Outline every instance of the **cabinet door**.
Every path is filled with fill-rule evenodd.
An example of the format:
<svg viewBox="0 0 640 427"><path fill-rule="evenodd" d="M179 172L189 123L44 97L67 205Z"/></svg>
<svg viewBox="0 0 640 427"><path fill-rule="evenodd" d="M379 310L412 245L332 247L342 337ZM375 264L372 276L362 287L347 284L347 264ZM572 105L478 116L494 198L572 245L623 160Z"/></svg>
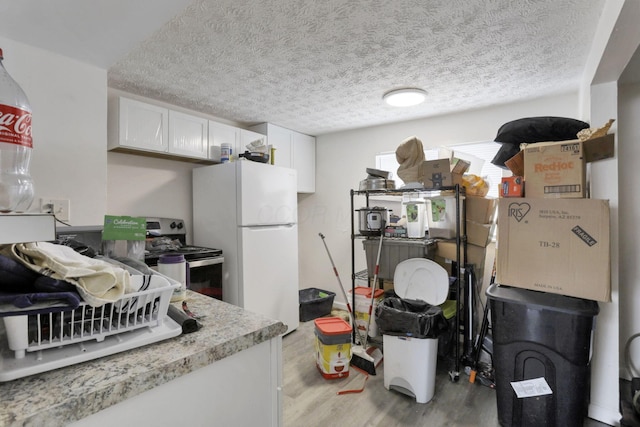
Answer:
<svg viewBox="0 0 640 427"><path fill-rule="evenodd" d="M292 133L293 159L293 164L298 173L298 193L315 193L315 137L295 132Z"/></svg>
<svg viewBox="0 0 640 427"><path fill-rule="evenodd" d="M260 133L249 130L243 129L238 130L240 133L239 144L237 153L238 155L246 151L250 151L247 145L260 140L262 144L267 145L267 136Z"/></svg>
<svg viewBox="0 0 640 427"><path fill-rule="evenodd" d="M118 108L118 146L159 152L166 152L168 149L168 109L125 98L119 98L117 102Z"/></svg>
<svg viewBox="0 0 640 427"><path fill-rule="evenodd" d="M232 148L232 156L237 159L237 150L240 133L240 129L229 125L213 121L209 121L209 139L210 151L209 160L220 161L220 147L224 144L229 144Z"/></svg>
<svg viewBox="0 0 640 427"><path fill-rule="evenodd" d="M208 151L208 120L206 119L174 111L169 111L169 153L190 157L207 159L209 154Z"/></svg>
<svg viewBox="0 0 640 427"><path fill-rule="evenodd" d="M268 132L269 144L275 148L274 158L275 160L275 165L294 169L292 145L292 132L291 130L272 125L268 125Z"/></svg>

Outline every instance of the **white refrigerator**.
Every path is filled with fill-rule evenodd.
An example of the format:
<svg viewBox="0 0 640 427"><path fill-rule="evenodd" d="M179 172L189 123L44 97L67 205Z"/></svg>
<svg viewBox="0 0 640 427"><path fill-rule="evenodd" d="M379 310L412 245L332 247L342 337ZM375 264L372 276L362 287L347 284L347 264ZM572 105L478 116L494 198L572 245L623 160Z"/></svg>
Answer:
<svg viewBox="0 0 640 427"><path fill-rule="evenodd" d="M297 189L297 176L295 170L247 160L240 160L234 162L214 165L193 169L193 245L222 249L225 261L223 265L223 300L227 302L280 321L288 326L287 334L299 327Z"/></svg>

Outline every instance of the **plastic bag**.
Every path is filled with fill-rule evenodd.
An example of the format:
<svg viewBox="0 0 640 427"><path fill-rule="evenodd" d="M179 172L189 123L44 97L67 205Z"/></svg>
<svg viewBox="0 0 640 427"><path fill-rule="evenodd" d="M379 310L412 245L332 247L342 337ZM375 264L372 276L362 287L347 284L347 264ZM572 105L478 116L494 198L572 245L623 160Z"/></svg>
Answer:
<svg viewBox="0 0 640 427"><path fill-rule="evenodd" d="M488 194L489 187L488 183L481 177L476 175L470 174L465 174L462 178L462 185L465 189L467 195L473 196L484 197Z"/></svg>
<svg viewBox="0 0 640 427"><path fill-rule="evenodd" d="M404 336L418 338L436 338L449 329L449 325L444 316L440 306L434 306L420 300L403 299L396 297L387 297L379 303L376 309L376 323L382 335Z"/></svg>

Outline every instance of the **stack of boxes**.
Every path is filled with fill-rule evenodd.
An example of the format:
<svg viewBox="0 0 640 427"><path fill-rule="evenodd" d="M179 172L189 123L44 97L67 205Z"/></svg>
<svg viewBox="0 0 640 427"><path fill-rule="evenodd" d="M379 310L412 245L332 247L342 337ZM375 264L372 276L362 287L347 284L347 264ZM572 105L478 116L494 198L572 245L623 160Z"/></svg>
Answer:
<svg viewBox="0 0 640 427"><path fill-rule="evenodd" d="M495 231L495 214L497 206L497 199L477 196L472 196L468 194L460 199L465 202L466 218L467 254L466 264L473 264L478 283L482 282L485 268L486 250L491 241ZM444 195L440 197L430 197L426 199L426 211L430 238L446 239L450 241L438 240L435 261L444 267L452 276L451 263L457 260L457 246L455 241L456 233L456 201L454 195ZM447 157L429 161L424 161L420 169L420 180L426 188L437 188L463 184L463 174L470 168L470 163L454 157L454 152L447 152Z"/></svg>
<svg viewBox="0 0 640 427"><path fill-rule="evenodd" d="M466 263L474 265L474 270L478 283L482 284L485 271L485 264L487 248L491 242L495 227L496 227L495 215L498 204L498 199L489 197L467 196L464 200L466 207L467 258ZM435 261L444 267L453 275L451 268L451 263L457 259L457 246L455 241L438 241Z"/></svg>
<svg viewBox="0 0 640 427"><path fill-rule="evenodd" d="M580 425L586 416L589 397L591 347L594 318L599 313L598 301L611 301L609 204L607 200L590 199L586 190L587 163L614 156L614 135L590 139L528 144L515 158L505 162L516 177L503 186L498 211L496 282L501 286L490 286L487 292L491 309L493 356L499 421L501 425L521 425L525 420L532 425ZM515 179L524 183L523 191L519 194L511 193ZM525 393L518 393L525 388L529 390Z"/></svg>
<svg viewBox="0 0 640 427"><path fill-rule="evenodd" d="M586 180L587 163L614 156L614 134L582 141L575 140L529 144L516 156L505 163L512 171L514 175L511 180L503 182L498 216L496 281L501 284L522 288L605 302L610 301L610 250L609 207L608 200L587 199ZM513 192L515 180L525 183L521 191Z"/></svg>

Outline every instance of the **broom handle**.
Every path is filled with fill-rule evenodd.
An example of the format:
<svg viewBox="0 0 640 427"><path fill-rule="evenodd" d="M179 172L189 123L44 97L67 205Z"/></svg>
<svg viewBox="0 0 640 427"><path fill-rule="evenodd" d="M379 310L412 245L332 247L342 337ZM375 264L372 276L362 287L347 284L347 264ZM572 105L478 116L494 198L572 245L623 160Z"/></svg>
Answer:
<svg viewBox="0 0 640 427"><path fill-rule="evenodd" d="M371 291L371 296L369 308L369 313L368 322L364 339L363 347L366 351L367 345L368 334L370 329L375 293L377 286L378 277L379 271L379 265L383 240L384 230L384 222L381 227L381 232L376 261L376 264L374 272L373 285Z"/></svg>

